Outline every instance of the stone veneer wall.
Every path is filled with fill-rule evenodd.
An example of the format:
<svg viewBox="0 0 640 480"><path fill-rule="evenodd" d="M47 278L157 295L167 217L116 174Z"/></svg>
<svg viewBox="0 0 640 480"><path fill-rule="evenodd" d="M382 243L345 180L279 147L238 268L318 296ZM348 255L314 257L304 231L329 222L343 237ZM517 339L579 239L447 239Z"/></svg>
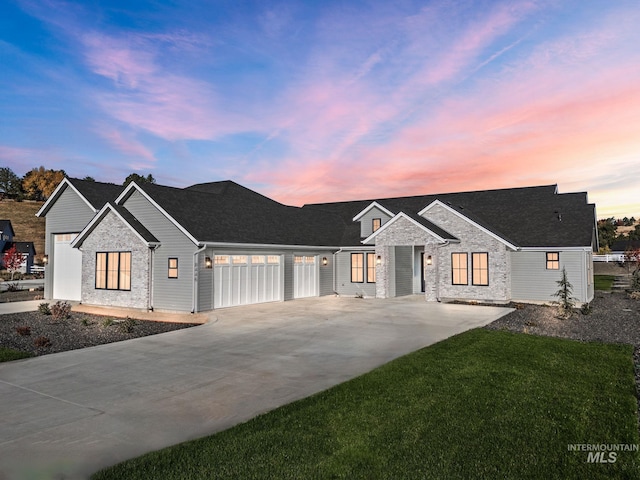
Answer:
<svg viewBox="0 0 640 480"><path fill-rule="evenodd" d="M511 260L510 251L503 243L441 206L435 206L426 212L424 217L460 239L460 243L451 243L435 249L434 253L428 253L426 248L425 253L433 257L439 280L437 296L441 299L455 299L505 302L511 300ZM472 286L471 253L487 252L489 263L489 286ZM468 285L452 285L451 258L451 253L468 253Z"/></svg>
<svg viewBox="0 0 640 480"><path fill-rule="evenodd" d="M109 212L82 244L82 303L98 305L105 305L145 309L149 307L149 281L150 249L114 213ZM95 280L96 252L131 251L131 291L95 289Z"/></svg>
<svg viewBox="0 0 640 480"><path fill-rule="evenodd" d="M425 254L433 256L436 249L437 239L405 218L400 218L375 237L376 244L375 248L376 256L381 255L382 263L376 267L376 296L380 298L387 298L395 296L395 279L394 272L395 246L413 246L425 249ZM436 277L428 274L425 278L425 294L428 301L435 301Z"/></svg>

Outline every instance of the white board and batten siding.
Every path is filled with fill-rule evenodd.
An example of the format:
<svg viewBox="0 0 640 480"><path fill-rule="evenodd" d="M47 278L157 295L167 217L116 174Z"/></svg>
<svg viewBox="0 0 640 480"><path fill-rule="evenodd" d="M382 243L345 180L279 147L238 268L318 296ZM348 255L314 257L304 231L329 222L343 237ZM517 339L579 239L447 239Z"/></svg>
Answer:
<svg viewBox="0 0 640 480"><path fill-rule="evenodd" d="M592 257L591 252L580 250L559 250L549 249L548 252L559 252L559 269L546 269L546 251L527 251L511 252L511 296L514 301L524 301L551 302L558 299L552 295L560 288L556 282L561 278L563 267L567 271L568 281L572 284L574 297L580 302L588 302L592 300L594 292L593 279Z"/></svg>

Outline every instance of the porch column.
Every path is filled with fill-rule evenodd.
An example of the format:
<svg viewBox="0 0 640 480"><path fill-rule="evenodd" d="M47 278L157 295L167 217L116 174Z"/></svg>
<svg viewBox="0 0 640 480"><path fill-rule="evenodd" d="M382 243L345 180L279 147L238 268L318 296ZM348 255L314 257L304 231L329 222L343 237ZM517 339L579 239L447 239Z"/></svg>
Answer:
<svg viewBox="0 0 640 480"><path fill-rule="evenodd" d="M382 258L380 264L376 263L376 298L390 298L390 286L389 284L391 280L390 269L393 267L391 251L392 247L379 245L375 245L375 250L376 262L378 257Z"/></svg>
<svg viewBox="0 0 640 480"><path fill-rule="evenodd" d="M424 248L424 262L425 296L425 300L429 302L433 302L437 301L438 263L437 252L437 248L435 244L426 244ZM431 263L429 266L429 257L431 257Z"/></svg>

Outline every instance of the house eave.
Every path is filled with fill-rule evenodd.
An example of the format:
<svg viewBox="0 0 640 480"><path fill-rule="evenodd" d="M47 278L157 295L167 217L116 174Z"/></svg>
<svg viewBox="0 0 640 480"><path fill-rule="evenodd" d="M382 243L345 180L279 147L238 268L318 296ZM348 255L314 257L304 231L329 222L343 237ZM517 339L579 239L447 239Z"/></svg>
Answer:
<svg viewBox="0 0 640 480"><path fill-rule="evenodd" d="M393 217L395 214L375 201L373 201L364 209L353 218L352 221L356 222L372 209L377 208L383 212L391 217Z"/></svg>

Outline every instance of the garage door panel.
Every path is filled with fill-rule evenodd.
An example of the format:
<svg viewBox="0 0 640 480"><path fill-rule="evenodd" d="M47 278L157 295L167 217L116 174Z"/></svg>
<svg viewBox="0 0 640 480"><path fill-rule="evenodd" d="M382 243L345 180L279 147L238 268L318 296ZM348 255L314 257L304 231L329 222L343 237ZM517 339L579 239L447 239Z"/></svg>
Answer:
<svg viewBox="0 0 640 480"><path fill-rule="evenodd" d="M214 263L214 308L243 305L281 300L281 270L279 256L248 255L228 255L224 256L216 256Z"/></svg>
<svg viewBox="0 0 640 480"><path fill-rule="evenodd" d="M319 279L317 259L315 256L302 256L296 255L294 258L294 298L301 298L318 296L318 277Z"/></svg>
<svg viewBox="0 0 640 480"><path fill-rule="evenodd" d="M53 298L63 300L81 301L81 295L82 254L80 250L71 247L71 242L76 238L77 233L71 234L58 234L54 235L53 247L54 251L53 274Z"/></svg>

